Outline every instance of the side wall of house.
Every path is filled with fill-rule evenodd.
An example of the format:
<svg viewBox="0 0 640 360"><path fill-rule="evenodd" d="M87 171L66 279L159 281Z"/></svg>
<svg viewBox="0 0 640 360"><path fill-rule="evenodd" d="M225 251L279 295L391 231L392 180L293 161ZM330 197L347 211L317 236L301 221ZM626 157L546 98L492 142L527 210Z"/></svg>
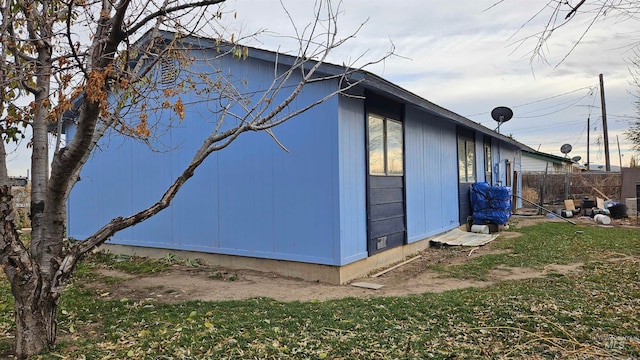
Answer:
<svg viewBox="0 0 640 360"><path fill-rule="evenodd" d="M455 125L448 121L408 106L405 110L404 130L407 231L408 242L412 243L449 230L458 226L457 169L457 146ZM367 257L366 239L367 235L366 198L366 158L364 100L342 97L340 103L339 147L340 195L340 250L342 264L346 264Z"/></svg>
<svg viewBox="0 0 640 360"><path fill-rule="evenodd" d="M556 162L548 161L530 156L524 155L522 157L522 167L523 171L530 172L543 172L547 171L549 173L567 173L567 167L562 164Z"/></svg>
<svg viewBox="0 0 640 360"><path fill-rule="evenodd" d="M408 242L414 242L439 233L449 230L458 226L458 175L456 126L451 123L408 106L406 110L405 122L406 200Z"/></svg>
<svg viewBox="0 0 640 360"><path fill-rule="evenodd" d="M275 136L288 149L287 153L265 132L250 132L241 135L228 147L210 156L185 185L170 207L145 222L115 234L110 243L297 261L331 265L341 265L339 249L338 146L338 98L334 97L326 102L274 129ZM105 139L100 148L108 150L94 154L81 174L81 180L71 194L68 209L68 232L70 237L84 239L115 216L129 215L147 207L159 199L168 186L188 163L193 153L215 126L216 114L209 111L217 102L201 103L185 98L185 119L169 128L152 144L162 151L152 151L144 144L113 135ZM221 63L220 70L231 74L245 86L242 90L250 93L267 87L273 76L273 64L249 58ZM292 106L303 106L322 97L337 86L335 82L310 84ZM194 64L191 69L206 70L206 64Z"/></svg>

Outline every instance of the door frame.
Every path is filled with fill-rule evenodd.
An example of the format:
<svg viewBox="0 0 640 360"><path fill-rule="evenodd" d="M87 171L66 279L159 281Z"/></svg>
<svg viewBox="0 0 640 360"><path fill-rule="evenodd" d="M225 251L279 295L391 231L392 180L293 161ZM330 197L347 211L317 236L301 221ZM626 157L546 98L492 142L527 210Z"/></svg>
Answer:
<svg viewBox="0 0 640 360"><path fill-rule="evenodd" d="M364 118L365 136L366 205L367 225L367 251L369 256L407 243L406 204L406 159L404 105L369 91L365 91L365 114ZM402 124L402 154L403 170L402 175L370 175L369 120L370 115L380 116L385 119L396 121ZM382 222L391 219L376 219L371 216L378 216L372 213L373 206L378 206L385 204L375 204L376 200L372 199L372 196L376 197L379 192L395 193L397 198L397 187L401 186L402 231L382 235L371 232ZM388 205L394 207L394 211L399 211L398 202L394 201ZM394 224L397 230L399 225L398 221L399 217L396 212ZM381 188L385 186L391 186L391 188Z"/></svg>

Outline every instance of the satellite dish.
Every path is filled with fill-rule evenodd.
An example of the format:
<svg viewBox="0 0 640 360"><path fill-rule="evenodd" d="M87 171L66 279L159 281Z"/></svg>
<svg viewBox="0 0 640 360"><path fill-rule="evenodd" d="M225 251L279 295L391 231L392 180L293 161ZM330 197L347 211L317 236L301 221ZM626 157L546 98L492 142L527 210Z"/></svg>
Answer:
<svg viewBox="0 0 640 360"><path fill-rule="evenodd" d="M503 123L509 121L513 116L513 112L510 108L502 106L498 107L497 107L492 110L491 115L494 120L499 123Z"/></svg>
<svg viewBox="0 0 640 360"><path fill-rule="evenodd" d="M572 146L569 144L563 144L560 149L560 150L563 154L567 154L572 151Z"/></svg>
<svg viewBox="0 0 640 360"><path fill-rule="evenodd" d="M571 160L577 163L578 162L581 160L581 156L575 156L571 158Z"/></svg>

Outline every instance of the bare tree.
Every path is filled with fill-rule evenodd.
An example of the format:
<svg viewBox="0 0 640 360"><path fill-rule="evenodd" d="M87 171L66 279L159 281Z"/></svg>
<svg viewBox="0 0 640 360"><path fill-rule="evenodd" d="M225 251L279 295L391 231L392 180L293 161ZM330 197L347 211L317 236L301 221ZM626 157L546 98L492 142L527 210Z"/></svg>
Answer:
<svg viewBox="0 0 640 360"><path fill-rule="evenodd" d="M530 17L511 38L514 42L515 49L527 46L533 41L534 45L531 51L531 62L538 60L547 63L549 41L563 32L570 23L582 22L581 34L565 52L563 57L555 66L559 65L567 59L580 44L595 24L600 21L608 21L620 23L629 23L638 22L637 14L640 10L640 2L633 0L545 0L539 10ZM531 34L521 35L525 28L529 28L539 21L543 24L541 30L535 31ZM628 46L632 48L636 47L640 41L630 39ZM499 0L491 7L494 7L507 0Z"/></svg>
<svg viewBox="0 0 640 360"><path fill-rule="evenodd" d="M636 115L634 120L630 120L629 128L625 132L625 137L631 142L633 147L636 152L640 153L640 54L637 50L634 54L634 58L630 60L630 64L629 71L632 79L630 83L635 89L635 99L634 103L636 110ZM637 167L636 160L634 156L630 157L633 162L629 167Z"/></svg>
<svg viewBox="0 0 640 360"><path fill-rule="evenodd" d="M0 150L0 210L2 214L0 232L0 262L10 283L15 302L15 355L22 358L38 353L55 343L57 304L65 285L83 256L103 243L116 232L148 219L167 207L183 185L210 154L226 147L245 131L266 131L277 141L270 129L358 84L349 80L349 74L364 67L347 66L336 75L321 74L319 70L332 50L342 45L354 35L339 38L336 29L338 8L329 1L319 1L314 5L315 21L303 28L295 27L298 49L284 69L280 63L275 66L273 81L261 94L247 95L240 90L237 80L220 73L197 73L188 71L193 61L209 61L215 69L215 59L196 58L201 53L185 40L204 34L216 34L213 39L219 51L217 56L245 57L248 51L224 27L216 26L216 21L228 15L218 5L225 0L164 0L160 3L149 0L84 1L64 0L0 0L2 34L0 44L0 92L2 145ZM145 141L169 124L158 123L155 119L166 119L169 112L177 122L184 117L186 105L180 95L187 91L213 103L211 130L182 172L154 204L133 214L115 218L83 241L65 245L65 204L85 163L101 139L113 131ZM14 223L5 159L4 142L20 138L24 127L31 127L31 217L32 231L30 247L20 242ZM307 84L330 80L340 84L331 94L304 104L296 103L298 96ZM72 138L58 144L50 156L49 132L59 133L61 120L74 113L75 132ZM173 76L160 70L166 60L178 62L185 71L180 78L182 86L159 89L164 76Z"/></svg>

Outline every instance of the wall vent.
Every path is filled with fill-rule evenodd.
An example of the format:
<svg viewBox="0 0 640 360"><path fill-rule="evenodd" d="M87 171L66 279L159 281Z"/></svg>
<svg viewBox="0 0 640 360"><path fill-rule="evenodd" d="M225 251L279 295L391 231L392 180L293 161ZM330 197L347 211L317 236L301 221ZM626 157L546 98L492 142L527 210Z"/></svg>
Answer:
<svg viewBox="0 0 640 360"><path fill-rule="evenodd" d="M378 250L387 247L387 236L383 236L383 237L378 238L376 244L376 250Z"/></svg>
<svg viewBox="0 0 640 360"><path fill-rule="evenodd" d="M167 57L160 58L160 69L161 72L160 77L160 83L163 85L170 85L174 84L178 76L178 69L175 60Z"/></svg>

